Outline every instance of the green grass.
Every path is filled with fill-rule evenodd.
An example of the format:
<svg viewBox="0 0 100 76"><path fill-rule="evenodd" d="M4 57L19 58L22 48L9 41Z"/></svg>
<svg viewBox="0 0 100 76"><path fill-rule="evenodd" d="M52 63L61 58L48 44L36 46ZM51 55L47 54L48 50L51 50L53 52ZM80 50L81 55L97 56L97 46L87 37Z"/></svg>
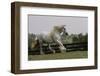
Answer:
<svg viewBox="0 0 100 76"><path fill-rule="evenodd" d="M73 59L86 58L88 57L88 51L72 51L70 52L60 53L52 54L38 55L30 55L28 56L28 60L49 60L62 59Z"/></svg>

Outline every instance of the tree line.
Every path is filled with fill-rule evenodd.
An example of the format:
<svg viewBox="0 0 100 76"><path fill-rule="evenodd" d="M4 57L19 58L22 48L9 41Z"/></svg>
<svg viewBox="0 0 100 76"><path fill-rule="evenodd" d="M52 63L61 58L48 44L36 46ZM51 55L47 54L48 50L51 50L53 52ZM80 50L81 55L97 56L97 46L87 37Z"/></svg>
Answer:
<svg viewBox="0 0 100 76"><path fill-rule="evenodd" d="M67 44L78 43L87 43L88 41L88 34L87 33L85 34L79 33L81 34L69 34L71 35L67 34L69 35L64 35L60 38L63 38L61 39L63 44ZM35 41L36 35L31 33L31 35L29 32L28 37L28 46L30 47L32 42L35 43ZM52 43L53 43L53 42L52 41ZM45 43L44 42L44 44L45 44Z"/></svg>

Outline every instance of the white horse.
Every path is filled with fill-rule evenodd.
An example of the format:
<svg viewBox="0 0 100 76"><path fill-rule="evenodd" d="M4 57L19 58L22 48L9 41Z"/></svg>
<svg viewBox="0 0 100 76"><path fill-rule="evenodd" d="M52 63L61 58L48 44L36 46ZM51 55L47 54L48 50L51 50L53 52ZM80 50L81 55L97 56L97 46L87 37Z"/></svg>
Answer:
<svg viewBox="0 0 100 76"><path fill-rule="evenodd" d="M54 54L55 52L55 51L53 48L52 50L51 43L55 43L59 45L59 49L60 49L62 53L66 51L66 49L63 44L62 42L62 38L61 37L65 34L66 35L67 34L66 30L65 25L61 25L59 26L54 26L52 30L47 34L41 33L36 35L36 36L35 40L38 41L39 45L40 43L40 53L43 54L44 54L43 49L42 45L43 47L43 42L45 42L49 44L49 48ZM32 45L33 47L35 46L33 45Z"/></svg>

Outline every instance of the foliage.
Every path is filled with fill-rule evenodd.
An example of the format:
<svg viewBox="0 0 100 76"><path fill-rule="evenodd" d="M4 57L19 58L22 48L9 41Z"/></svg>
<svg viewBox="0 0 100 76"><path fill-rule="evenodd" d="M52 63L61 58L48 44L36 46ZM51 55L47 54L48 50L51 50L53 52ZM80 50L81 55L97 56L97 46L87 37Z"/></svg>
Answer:
<svg viewBox="0 0 100 76"><path fill-rule="evenodd" d="M31 49L31 46L32 42L36 41L35 40L35 34L28 34L28 48Z"/></svg>
<svg viewBox="0 0 100 76"><path fill-rule="evenodd" d="M66 35L62 37L62 42L66 44L71 43L79 43L88 42L88 36L87 32L84 36L81 32L80 34L76 34Z"/></svg>

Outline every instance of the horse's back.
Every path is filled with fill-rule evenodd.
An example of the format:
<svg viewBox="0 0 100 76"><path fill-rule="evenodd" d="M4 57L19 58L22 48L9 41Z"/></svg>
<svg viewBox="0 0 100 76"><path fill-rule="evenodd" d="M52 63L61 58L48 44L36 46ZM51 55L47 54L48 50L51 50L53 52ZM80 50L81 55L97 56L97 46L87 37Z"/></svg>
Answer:
<svg viewBox="0 0 100 76"><path fill-rule="evenodd" d="M38 34L37 36L40 41L46 42L50 43L48 42L52 42L52 37L51 39L50 33L43 33L45 32Z"/></svg>

